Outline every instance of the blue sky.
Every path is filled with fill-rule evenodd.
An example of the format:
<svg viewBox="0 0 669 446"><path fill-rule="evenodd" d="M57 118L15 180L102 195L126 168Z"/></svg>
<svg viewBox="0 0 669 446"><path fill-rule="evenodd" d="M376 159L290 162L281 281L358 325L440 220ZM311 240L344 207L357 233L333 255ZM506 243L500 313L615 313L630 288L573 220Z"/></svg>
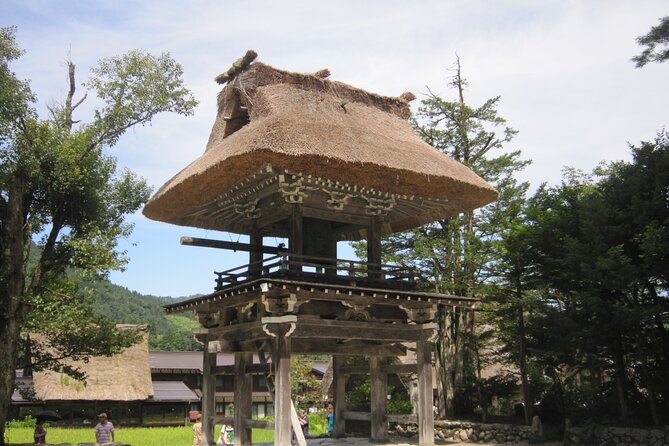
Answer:
<svg viewBox="0 0 669 446"><path fill-rule="evenodd" d="M289 71L310 72L329 67L333 78L380 94L395 96L410 90L421 99L428 89L445 97L454 97L445 84L457 52L470 85L465 100L476 105L491 97L501 96L499 112L519 133L509 149L519 150L534 163L521 176L535 185L560 182L563 165L590 170L599 162L629 158L628 144L651 139L667 122L669 63L636 70L629 59L640 51L634 40L669 12L666 1L580 1L516 0L502 1L454 0L395 1L389 0L287 1L122 1L94 1L0 0L0 26L16 25L18 41L27 54L13 66L19 76L30 79L43 113L45 105L63 100L67 91L66 58L76 63L79 82L85 80L95 61L139 47L154 53L167 51L183 65L185 81L200 102L194 117L162 115L149 126L133 129L112 150L122 167L129 167L157 188L202 153L215 117L215 98L220 87L212 80L248 49L255 49L263 62ZM237 235L180 227L152 221L138 214L131 217L137 228L124 247L131 260L124 272L112 273L112 282L142 293L175 296L211 292L215 271L246 263L246 254L178 245L180 235L237 240ZM91 108L82 105L79 117L85 121ZM339 257L351 257L351 250L341 245Z"/></svg>

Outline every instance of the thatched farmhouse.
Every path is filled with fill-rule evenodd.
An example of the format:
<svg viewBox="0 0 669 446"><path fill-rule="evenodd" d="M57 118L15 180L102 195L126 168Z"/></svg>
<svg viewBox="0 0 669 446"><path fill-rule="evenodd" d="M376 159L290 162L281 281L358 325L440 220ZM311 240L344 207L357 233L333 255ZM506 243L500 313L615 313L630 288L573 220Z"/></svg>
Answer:
<svg viewBox="0 0 669 446"><path fill-rule="evenodd" d="M115 424L128 425L180 425L201 409L203 352L149 352L147 327L125 326L126 329L137 329L143 332L139 343L112 357L94 357L87 363L72 363L86 372L88 379L84 382L76 380L64 374L47 371L34 373L26 377L21 370L17 372L18 390L13 393L11 418L20 418L45 410L53 410L63 417L62 424L81 426L97 423L97 413L107 412ZM267 388L266 377L262 374L254 374L253 379L252 399L254 416L261 417L273 414L273 404ZM233 374L224 374L216 378L216 411L220 414L231 413L233 398ZM231 366L234 362L232 354L219 353L218 364ZM325 368L321 362L312 365L312 375L321 379Z"/></svg>
<svg viewBox="0 0 669 446"><path fill-rule="evenodd" d="M57 411L67 424L79 425L96 424L98 413L107 412L116 423L125 424L164 424L183 423L191 404L199 401L198 396L181 381L161 382L153 382L150 364L147 327L126 325L119 328L140 331L140 342L111 357L92 357L87 363L72 361L70 364L84 371L88 378L84 381L76 380L63 373L48 371L33 372L31 377L18 373L19 388L12 396L13 416L19 418L45 409Z"/></svg>

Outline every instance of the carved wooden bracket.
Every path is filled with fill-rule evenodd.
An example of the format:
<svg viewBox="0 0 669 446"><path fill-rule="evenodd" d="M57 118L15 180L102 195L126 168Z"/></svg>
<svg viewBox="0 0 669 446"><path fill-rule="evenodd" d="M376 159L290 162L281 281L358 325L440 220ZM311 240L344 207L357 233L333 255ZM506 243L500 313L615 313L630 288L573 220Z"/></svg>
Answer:
<svg viewBox="0 0 669 446"><path fill-rule="evenodd" d="M367 214L373 216L384 216L393 209L396 204L396 201L394 197L384 198L367 197L363 195L362 197L367 201L367 205L365 207Z"/></svg>
<svg viewBox="0 0 669 446"><path fill-rule="evenodd" d="M285 316L273 317L265 317L261 318L262 328L264 332L273 337L282 336L288 337L294 332L297 322L297 316L293 315L283 315Z"/></svg>
<svg viewBox="0 0 669 446"><path fill-rule="evenodd" d="M248 302L248 303L241 305L235 307L237 314L237 318L239 322L246 322L252 320L253 313L253 309L256 303L254 302Z"/></svg>
<svg viewBox="0 0 669 446"><path fill-rule="evenodd" d="M358 304L345 301L340 302L349 308L340 319L358 321L370 321L369 304Z"/></svg>
<svg viewBox="0 0 669 446"><path fill-rule="evenodd" d="M322 188L322 189L330 198L326 201L328 208L336 210L343 210L344 206L348 204L351 198L356 196L348 193L335 191Z"/></svg>
<svg viewBox="0 0 669 446"><path fill-rule="evenodd" d="M261 302L264 306L266 311L269 313L279 315L296 313L301 303L297 298L296 294L291 293L284 296L274 296L262 295Z"/></svg>
<svg viewBox="0 0 669 446"><path fill-rule="evenodd" d="M438 324L435 322L430 322L428 323L422 324L423 328L425 331L426 336L426 340L429 342L435 342L437 339L439 331L438 330Z"/></svg>
<svg viewBox="0 0 669 446"><path fill-rule="evenodd" d="M416 308L414 307L408 307L401 305L398 307L405 311L410 322L421 323L431 322L435 319L437 311L437 305L433 305L429 307Z"/></svg>
<svg viewBox="0 0 669 446"><path fill-rule="evenodd" d="M257 206L259 202L259 198L245 204L237 203L234 204L234 211L238 214L242 215L247 218L251 219L255 219L261 217L261 210Z"/></svg>
<svg viewBox="0 0 669 446"><path fill-rule="evenodd" d="M210 312L198 312L197 314L199 323L205 328L211 328L219 326L220 322L220 314L217 312L208 313Z"/></svg>

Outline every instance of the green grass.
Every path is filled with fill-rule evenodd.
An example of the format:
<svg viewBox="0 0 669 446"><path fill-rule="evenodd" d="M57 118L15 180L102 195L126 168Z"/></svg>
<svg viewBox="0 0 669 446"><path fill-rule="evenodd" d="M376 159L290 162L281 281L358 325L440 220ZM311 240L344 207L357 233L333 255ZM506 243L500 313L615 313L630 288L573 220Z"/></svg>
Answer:
<svg viewBox="0 0 669 446"><path fill-rule="evenodd" d="M192 426L182 427L142 427L116 428L115 437L116 441L136 446L193 446L193 435ZM94 442L96 438L92 428L70 428L53 426L47 428L47 440L50 444ZM33 443L33 429L25 427L13 428L7 427L5 434L5 441L9 443ZM274 438L274 432L269 430L253 429L253 442L272 442ZM215 438L217 439L222 426L217 426L215 430Z"/></svg>

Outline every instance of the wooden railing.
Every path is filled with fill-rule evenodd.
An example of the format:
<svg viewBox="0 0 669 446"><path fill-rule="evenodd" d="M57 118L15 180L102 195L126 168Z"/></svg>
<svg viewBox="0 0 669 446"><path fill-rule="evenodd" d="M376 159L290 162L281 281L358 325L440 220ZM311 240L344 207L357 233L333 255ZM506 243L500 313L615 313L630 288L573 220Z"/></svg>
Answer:
<svg viewBox="0 0 669 446"><path fill-rule="evenodd" d="M353 260L349 260L291 254L286 252L275 256L220 272L215 272L216 278L216 291L250 280L265 277L292 277L317 280L321 283L347 283L396 288L397 287L406 288L415 286L416 275L414 269L396 265L378 264Z"/></svg>

